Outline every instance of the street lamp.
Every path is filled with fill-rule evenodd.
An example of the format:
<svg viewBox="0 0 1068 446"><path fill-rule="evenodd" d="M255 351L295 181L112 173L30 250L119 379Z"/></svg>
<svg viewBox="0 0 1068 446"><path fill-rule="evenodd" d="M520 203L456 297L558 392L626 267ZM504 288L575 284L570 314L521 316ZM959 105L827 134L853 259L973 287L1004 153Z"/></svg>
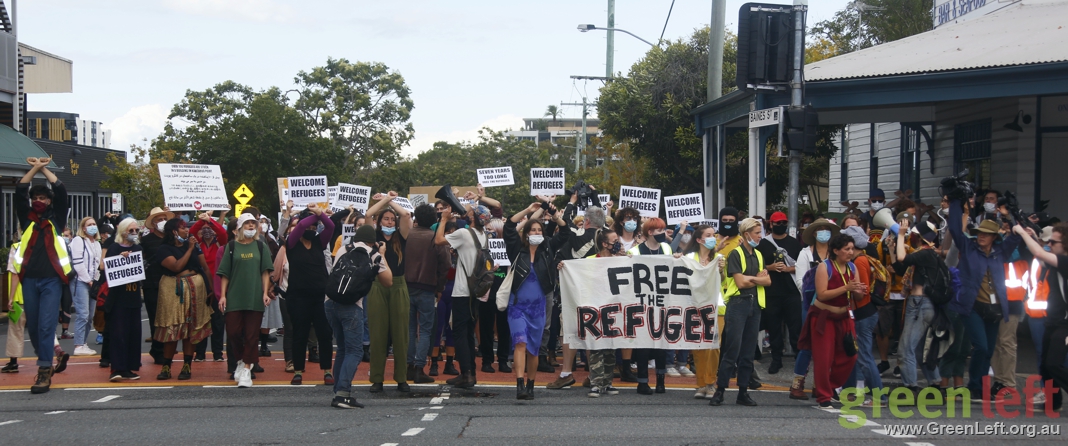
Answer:
<svg viewBox="0 0 1068 446"><path fill-rule="evenodd" d="M649 45L653 47L658 46L628 31L622 29L616 28L608 28L598 27L592 24L580 24L576 27L579 31L584 33L593 30L617 31L622 32L636 38Z"/></svg>

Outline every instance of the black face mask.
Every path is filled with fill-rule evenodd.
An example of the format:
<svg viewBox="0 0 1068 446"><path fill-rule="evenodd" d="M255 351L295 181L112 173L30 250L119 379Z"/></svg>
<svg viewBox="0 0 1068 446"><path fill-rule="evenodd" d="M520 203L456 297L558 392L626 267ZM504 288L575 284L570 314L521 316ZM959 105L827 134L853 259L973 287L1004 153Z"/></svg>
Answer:
<svg viewBox="0 0 1068 446"><path fill-rule="evenodd" d="M780 226L781 225L773 225L772 230L773 234L778 235L783 235L787 233L787 231L788 227L784 225Z"/></svg>
<svg viewBox="0 0 1068 446"><path fill-rule="evenodd" d="M666 234L661 233L663 234L658 234L654 236L654 240L658 243L665 243L667 239Z"/></svg>
<svg viewBox="0 0 1068 446"><path fill-rule="evenodd" d="M302 238L306 240L310 241L314 239L316 235L315 231L304 231L302 235Z"/></svg>
<svg viewBox="0 0 1068 446"><path fill-rule="evenodd" d="M720 234L727 237L731 237L735 236L739 234L737 224L736 222L720 222Z"/></svg>

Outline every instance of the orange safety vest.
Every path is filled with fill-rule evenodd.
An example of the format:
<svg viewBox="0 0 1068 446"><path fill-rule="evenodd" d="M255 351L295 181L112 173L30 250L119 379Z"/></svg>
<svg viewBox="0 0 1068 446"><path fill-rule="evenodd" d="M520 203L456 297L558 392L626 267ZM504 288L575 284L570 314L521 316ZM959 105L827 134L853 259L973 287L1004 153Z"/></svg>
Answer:
<svg viewBox="0 0 1068 446"><path fill-rule="evenodd" d="M1008 301L1024 301L1027 295L1027 288L1030 277L1030 273L1026 261L1018 260L1018 261L1005 264L1005 284ZM1023 272L1022 277L1017 275L1017 271Z"/></svg>
<svg viewBox="0 0 1068 446"><path fill-rule="evenodd" d="M1045 268L1042 263L1038 259L1034 259L1031 266L1030 279L1028 289L1028 300L1025 306L1025 310L1028 316L1034 318L1044 318L1046 315L1048 292L1049 294L1049 284L1047 278L1043 278L1042 274Z"/></svg>

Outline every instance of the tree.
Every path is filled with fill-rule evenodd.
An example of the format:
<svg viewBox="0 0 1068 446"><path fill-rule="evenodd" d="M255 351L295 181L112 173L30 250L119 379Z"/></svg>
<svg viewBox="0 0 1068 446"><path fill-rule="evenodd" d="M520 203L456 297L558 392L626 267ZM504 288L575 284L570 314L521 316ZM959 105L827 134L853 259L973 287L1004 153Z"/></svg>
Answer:
<svg viewBox="0 0 1068 446"><path fill-rule="evenodd" d="M613 200L618 204L620 186L640 186L650 184L649 161L635 154L628 142L616 140L610 137L593 137L587 148L588 158L599 158L604 160L601 166L591 165L579 171L577 178L594 185L600 194L610 194ZM568 179L571 184L578 181L572 181Z"/></svg>
<svg viewBox="0 0 1068 446"><path fill-rule="evenodd" d="M554 124L557 122L558 115L563 115L562 111L560 111L556 105L548 105L547 110L543 116L551 116Z"/></svg>
<svg viewBox="0 0 1068 446"><path fill-rule="evenodd" d="M126 156L109 153L106 158L107 163L101 167L102 172L108 177L101 183L101 187L114 190L122 195L131 214L136 218L140 219L145 218L153 207L163 206L164 202L163 193L158 168L158 163L188 163L189 161L172 152L150 150L138 145L131 145L130 152L133 156L133 161L129 161Z"/></svg>
<svg viewBox="0 0 1068 446"><path fill-rule="evenodd" d="M414 135L414 129L409 120L414 103L410 97L410 91L402 76L381 63L356 62L352 63L345 59L328 58L326 65L298 73L295 79L299 96L293 105L306 119L312 134L327 135L336 146L342 148L347 155L342 164L343 169L349 171L371 167L389 166L398 160L400 149L408 144Z"/></svg>
<svg viewBox="0 0 1068 446"><path fill-rule="evenodd" d="M867 7L883 8L880 10L868 9L861 11L856 2L851 2L845 9L838 11L832 19L821 21L814 26L811 32L816 42L828 41L835 50L834 55L844 54L865 48L893 41L930 30L933 26L930 13L933 8L933 0L864 0Z"/></svg>

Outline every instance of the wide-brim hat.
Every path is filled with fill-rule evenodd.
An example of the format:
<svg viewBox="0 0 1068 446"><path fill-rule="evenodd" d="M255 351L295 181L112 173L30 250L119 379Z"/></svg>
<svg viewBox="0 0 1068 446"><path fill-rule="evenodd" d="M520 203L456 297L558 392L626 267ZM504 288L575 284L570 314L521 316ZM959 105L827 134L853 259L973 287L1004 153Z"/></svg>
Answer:
<svg viewBox="0 0 1068 446"><path fill-rule="evenodd" d="M840 233L841 229L839 226L824 218L819 218L812 223L802 232L802 239L805 244L809 246L812 246L816 244L815 235L818 230L830 230L832 233L832 238Z"/></svg>
<svg viewBox="0 0 1068 446"><path fill-rule="evenodd" d="M164 211L161 207L155 207L151 209L151 210L148 216L146 217L145 222L148 223L152 221L154 217L161 214L165 215L168 220L175 218L176 214L172 212L168 211Z"/></svg>
<svg viewBox="0 0 1068 446"><path fill-rule="evenodd" d="M994 220L986 219L981 222L979 226L971 229L970 232L973 235L977 235L980 233L985 233L992 234L996 235L1000 233L1000 227L998 223Z"/></svg>

